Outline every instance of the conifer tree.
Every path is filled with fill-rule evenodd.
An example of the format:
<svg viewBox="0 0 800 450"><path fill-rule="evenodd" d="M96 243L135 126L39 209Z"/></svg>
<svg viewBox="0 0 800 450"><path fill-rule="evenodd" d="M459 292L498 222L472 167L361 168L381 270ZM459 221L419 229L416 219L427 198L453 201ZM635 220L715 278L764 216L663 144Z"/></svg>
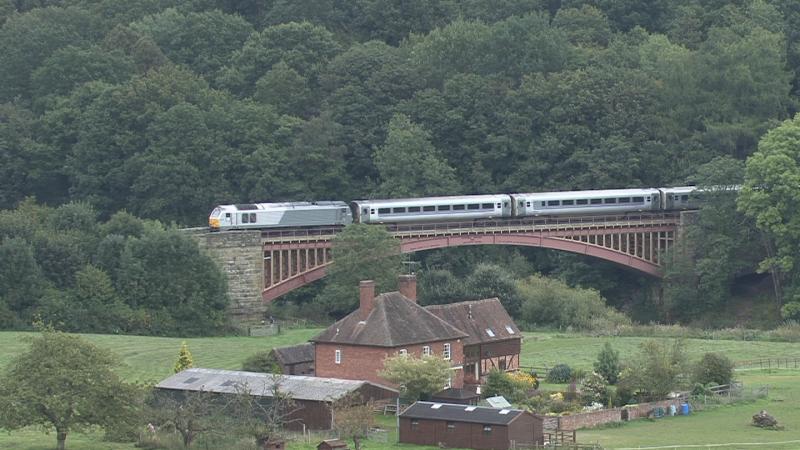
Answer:
<svg viewBox="0 0 800 450"><path fill-rule="evenodd" d="M182 371L193 367L193 361L192 356L189 350L185 341L183 341L181 347L178 359L175 364L174 368L174 372L178 373Z"/></svg>

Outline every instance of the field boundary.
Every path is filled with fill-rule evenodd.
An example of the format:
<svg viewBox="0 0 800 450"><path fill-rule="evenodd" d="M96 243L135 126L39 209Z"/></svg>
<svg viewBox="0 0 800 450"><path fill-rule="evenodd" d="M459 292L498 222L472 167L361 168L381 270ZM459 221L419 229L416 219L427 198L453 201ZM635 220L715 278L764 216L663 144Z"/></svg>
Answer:
<svg viewBox="0 0 800 450"><path fill-rule="evenodd" d="M800 443L800 440L791 440L789 441L763 442L746 442L744 443L740 442L732 443L710 444L683 444L663 446L633 447L616 448L616 450L645 450L668 449L695 448L710 448L732 446L763 446L781 444L779 445L788 444Z"/></svg>

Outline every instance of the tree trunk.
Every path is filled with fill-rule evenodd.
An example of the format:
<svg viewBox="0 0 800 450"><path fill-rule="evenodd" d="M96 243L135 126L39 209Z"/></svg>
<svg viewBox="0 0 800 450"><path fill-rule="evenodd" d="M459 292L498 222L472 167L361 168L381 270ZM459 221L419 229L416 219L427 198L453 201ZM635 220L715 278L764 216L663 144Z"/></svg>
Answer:
<svg viewBox="0 0 800 450"><path fill-rule="evenodd" d="M67 435L67 430L65 429L61 429L57 428L57 450L65 450L66 439Z"/></svg>
<svg viewBox="0 0 800 450"><path fill-rule="evenodd" d="M356 436L353 437L353 438L355 450L360 450L361 448L361 446L360 437Z"/></svg>

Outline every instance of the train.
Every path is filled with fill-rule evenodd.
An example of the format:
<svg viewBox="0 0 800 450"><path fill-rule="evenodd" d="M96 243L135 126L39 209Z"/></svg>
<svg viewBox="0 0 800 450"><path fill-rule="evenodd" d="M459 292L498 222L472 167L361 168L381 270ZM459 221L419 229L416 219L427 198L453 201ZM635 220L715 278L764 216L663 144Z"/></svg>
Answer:
<svg viewBox="0 0 800 450"><path fill-rule="evenodd" d="M568 191L547 192L388 199L355 200L350 202L335 201L266 203L219 205L214 208L209 217L209 226L212 231L342 226L352 223L379 224L401 224L464 221L551 216L623 214L639 212L697 209L694 186L657 188Z"/></svg>

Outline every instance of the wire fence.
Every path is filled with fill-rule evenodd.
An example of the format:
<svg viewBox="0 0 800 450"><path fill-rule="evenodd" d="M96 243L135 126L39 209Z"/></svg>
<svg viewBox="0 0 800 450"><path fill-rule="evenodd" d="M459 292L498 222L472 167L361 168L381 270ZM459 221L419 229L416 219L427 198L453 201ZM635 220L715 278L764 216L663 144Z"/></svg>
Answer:
<svg viewBox="0 0 800 450"><path fill-rule="evenodd" d="M800 369L800 358L796 357L787 357L785 358L764 358L749 360L738 361L734 363L736 370L747 369L758 369L762 370L781 369Z"/></svg>

